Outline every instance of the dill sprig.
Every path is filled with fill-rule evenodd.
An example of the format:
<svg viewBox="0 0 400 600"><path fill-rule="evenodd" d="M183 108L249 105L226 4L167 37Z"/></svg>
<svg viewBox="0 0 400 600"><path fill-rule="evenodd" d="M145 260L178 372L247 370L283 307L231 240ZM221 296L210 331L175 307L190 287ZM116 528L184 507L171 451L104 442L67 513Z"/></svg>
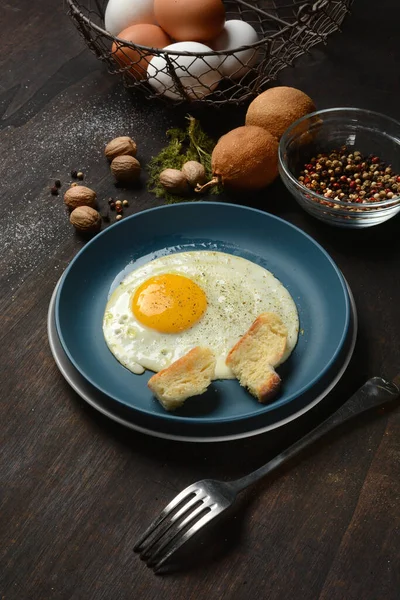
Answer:
<svg viewBox="0 0 400 600"><path fill-rule="evenodd" d="M202 197L193 191L189 195L181 196L168 192L161 184L159 180L160 173L165 169L171 168L180 170L185 162L192 160L198 161L204 166L207 178L212 179L211 159L211 155L216 143L203 130L199 121L190 115L187 115L188 124L186 129L172 128L166 132L169 142L167 146L161 150L159 154L150 160L147 167L148 175L147 189L158 197L164 199L166 203L174 203L191 200L198 200ZM218 195L223 189L217 186L213 188L213 193Z"/></svg>

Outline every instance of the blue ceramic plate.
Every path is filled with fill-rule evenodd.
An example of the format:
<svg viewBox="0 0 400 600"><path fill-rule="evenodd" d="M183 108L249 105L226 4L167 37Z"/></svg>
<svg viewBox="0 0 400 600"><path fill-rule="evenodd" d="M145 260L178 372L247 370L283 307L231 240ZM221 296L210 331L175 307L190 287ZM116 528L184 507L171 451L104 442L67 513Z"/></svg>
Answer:
<svg viewBox="0 0 400 600"><path fill-rule="evenodd" d="M58 368L71 387L92 407L110 419L133 430L153 436L177 441L210 443L235 440L262 434L285 425L310 410L329 394L343 375L352 357L357 333L357 314L350 289L348 290L351 304L351 316L350 325L346 340L338 357L317 384L295 399L280 408L259 415L254 419L238 420L226 422L215 422L204 427L198 418L182 425L179 420L166 422L157 420L114 401L94 387L80 374L67 357L60 343L55 325L54 310L57 287L50 301L48 316L48 336L50 348Z"/></svg>
<svg viewBox="0 0 400 600"><path fill-rule="evenodd" d="M55 308L55 319L58 336L68 358L85 379L121 408L149 419L157 425L200 429L224 423L246 422L246 427L253 427L261 415L285 407L318 384L334 365L343 349L350 322L350 304L345 282L337 267L324 249L302 231L285 221L264 212L237 205L203 202L164 206L136 214L107 229L97 236L80 251L65 272L57 292ZM206 393L174 413L167 413L153 397L146 384L151 374L135 375L120 365L108 349L102 334L102 318L109 295L130 270L158 256L182 251L207 249L225 252L244 257L270 270L291 293L299 312L301 333L296 347L290 358L279 369L283 382L280 394L271 404L261 405L233 380L214 382Z"/></svg>

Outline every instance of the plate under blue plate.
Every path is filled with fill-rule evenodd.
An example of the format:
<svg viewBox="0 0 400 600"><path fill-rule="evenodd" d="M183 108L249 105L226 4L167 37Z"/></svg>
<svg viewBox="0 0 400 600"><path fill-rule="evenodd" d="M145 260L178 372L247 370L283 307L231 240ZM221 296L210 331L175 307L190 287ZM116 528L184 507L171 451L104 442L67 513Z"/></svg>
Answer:
<svg viewBox="0 0 400 600"><path fill-rule="evenodd" d="M264 212L237 205L204 202L170 205L141 212L110 227L97 236L80 251L64 273L56 297L55 316L57 331L64 350L71 362L88 381L120 406L158 421L200 426L239 420L255 421L259 415L284 407L317 384L339 357L349 328L350 306L346 285L340 272L325 250L301 230L279 218ZM158 256L188 250L210 250L226 252L249 259L271 271L291 293L299 312L301 330L297 346L288 361L279 368L283 383L281 393L271 404L261 405L233 380L214 382L205 395L187 402L183 408L173 413L167 413L153 397L146 384L151 374L135 375L120 365L108 349L102 334L102 319L109 294L130 270Z"/></svg>

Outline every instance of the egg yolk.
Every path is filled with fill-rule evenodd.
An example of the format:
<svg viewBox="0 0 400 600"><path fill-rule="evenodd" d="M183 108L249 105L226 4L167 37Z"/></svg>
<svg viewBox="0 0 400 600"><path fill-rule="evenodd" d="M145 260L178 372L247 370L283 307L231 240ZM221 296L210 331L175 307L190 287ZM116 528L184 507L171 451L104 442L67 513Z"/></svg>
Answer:
<svg viewBox="0 0 400 600"><path fill-rule="evenodd" d="M148 327L163 333L176 333L190 328L201 318L207 307L207 301L205 293L197 284L187 277L176 274L163 274L149 279L138 287L132 298L131 305L132 312L138 321Z"/></svg>

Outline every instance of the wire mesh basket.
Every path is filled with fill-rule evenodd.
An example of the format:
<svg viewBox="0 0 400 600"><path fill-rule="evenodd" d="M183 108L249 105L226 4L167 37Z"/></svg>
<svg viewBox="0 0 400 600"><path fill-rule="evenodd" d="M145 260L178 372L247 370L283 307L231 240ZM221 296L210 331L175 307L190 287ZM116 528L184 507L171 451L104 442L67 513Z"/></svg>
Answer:
<svg viewBox="0 0 400 600"><path fill-rule="evenodd" d="M90 50L106 65L109 72L123 77L125 85L141 91L148 99L159 98L177 104L187 102L222 106L226 104L240 104L262 92L281 70L318 43L326 43L328 36L338 30L350 8L353 0L317 0L313 2L301 0L224 0L227 21L232 20L246 21L255 31L259 40L254 43L227 50L196 51L197 46L192 47L194 51L181 50L181 45L174 45L173 49L159 49L137 44L112 35L104 29L104 16L108 0L67 0L68 11Z"/></svg>

